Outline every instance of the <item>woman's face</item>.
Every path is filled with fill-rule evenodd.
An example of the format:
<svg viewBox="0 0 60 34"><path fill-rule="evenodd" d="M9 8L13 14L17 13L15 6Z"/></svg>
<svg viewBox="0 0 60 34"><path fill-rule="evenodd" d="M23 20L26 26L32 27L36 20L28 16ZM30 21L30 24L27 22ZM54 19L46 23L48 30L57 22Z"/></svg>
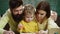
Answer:
<svg viewBox="0 0 60 34"><path fill-rule="evenodd" d="M39 10L37 14L36 13L36 17L38 21L43 20L46 15L46 11L42 10Z"/></svg>

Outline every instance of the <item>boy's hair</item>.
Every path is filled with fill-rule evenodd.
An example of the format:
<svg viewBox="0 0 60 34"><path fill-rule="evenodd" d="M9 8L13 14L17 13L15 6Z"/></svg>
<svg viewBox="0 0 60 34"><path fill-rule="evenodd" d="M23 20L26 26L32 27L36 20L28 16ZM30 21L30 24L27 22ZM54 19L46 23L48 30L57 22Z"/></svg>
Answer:
<svg viewBox="0 0 60 34"><path fill-rule="evenodd" d="M34 14L35 13L35 9L31 4L27 4L26 6L25 4L24 15L28 14L26 15L30 14Z"/></svg>

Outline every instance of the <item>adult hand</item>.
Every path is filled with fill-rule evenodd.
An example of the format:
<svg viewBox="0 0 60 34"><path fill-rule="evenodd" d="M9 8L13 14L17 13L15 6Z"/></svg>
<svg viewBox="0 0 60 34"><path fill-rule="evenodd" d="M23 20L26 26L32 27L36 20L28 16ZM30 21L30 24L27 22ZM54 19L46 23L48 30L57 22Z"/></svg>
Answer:
<svg viewBox="0 0 60 34"><path fill-rule="evenodd" d="M3 34L16 34L12 31L4 31Z"/></svg>
<svg viewBox="0 0 60 34"><path fill-rule="evenodd" d="M48 30L44 31L45 30L41 30L40 29L39 34L48 34Z"/></svg>

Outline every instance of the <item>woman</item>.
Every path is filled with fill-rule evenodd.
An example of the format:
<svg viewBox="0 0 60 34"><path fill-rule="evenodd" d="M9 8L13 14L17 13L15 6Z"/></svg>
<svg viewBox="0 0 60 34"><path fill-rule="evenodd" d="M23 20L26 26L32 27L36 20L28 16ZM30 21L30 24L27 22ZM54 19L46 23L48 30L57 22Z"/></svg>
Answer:
<svg viewBox="0 0 60 34"><path fill-rule="evenodd" d="M36 10L35 17L36 15L36 21L38 24L40 34L45 33L47 33L47 30L53 28L59 28L55 22L50 18L49 18L51 13L50 12L50 7L49 3L45 1L42 1L37 5Z"/></svg>

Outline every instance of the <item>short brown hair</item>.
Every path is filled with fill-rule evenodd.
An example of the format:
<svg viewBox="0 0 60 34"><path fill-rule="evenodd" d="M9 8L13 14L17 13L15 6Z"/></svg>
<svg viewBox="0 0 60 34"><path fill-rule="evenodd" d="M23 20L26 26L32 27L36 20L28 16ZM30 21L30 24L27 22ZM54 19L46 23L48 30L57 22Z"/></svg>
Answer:
<svg viewBox="0 0 60 34"><path fill-rule="evenodd" d="M25 4L24 14L27 14L25 13L30 14L34 14L35 13L35 9L31 4L27 4L26 6Z"/></svg>

